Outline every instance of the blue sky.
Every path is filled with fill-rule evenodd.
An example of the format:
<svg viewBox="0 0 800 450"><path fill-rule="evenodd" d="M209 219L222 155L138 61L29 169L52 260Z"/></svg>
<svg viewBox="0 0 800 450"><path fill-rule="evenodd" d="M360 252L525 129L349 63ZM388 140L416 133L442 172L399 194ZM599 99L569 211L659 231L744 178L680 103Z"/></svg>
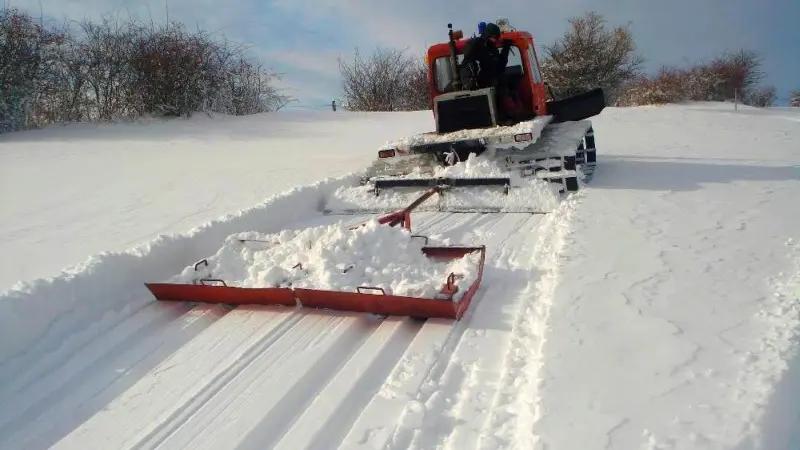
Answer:
<svg viewBox="0 0 800 450"><path fill-rule="evenodd" d="M192 0L4 0L7 4L55 19L97 18L105 14L159 21L167 17L220 34L250 46L253 54L284 76L279 85L298 100L297 107L327 104L341 93L337 57L351 57L356 46L367 52L378 44L404 48L421 55L425 46L446 39L446 24L450 22L470 35L478 22L508 17L516 28L531 30L540 47L560 37L566 29L568 17L593 10L603 14L611 25L630 23L648 68L656 68L662 64L680 65L713 57L727 50L735 51L742 47L759 52L764 57L763 68L769 77L763 81L777 86L780 102L785 104L789 89L800 89L800 27L796 26L800 13L800 0L500 0L489 3L470 0Z"/></svg>

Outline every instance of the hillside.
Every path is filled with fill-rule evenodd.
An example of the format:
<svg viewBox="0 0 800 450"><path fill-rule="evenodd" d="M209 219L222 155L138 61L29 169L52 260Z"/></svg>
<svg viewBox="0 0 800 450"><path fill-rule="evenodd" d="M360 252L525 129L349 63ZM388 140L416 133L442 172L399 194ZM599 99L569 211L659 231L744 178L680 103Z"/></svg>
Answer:
<svg viewBox="0 0 800 450"><path fill-rule="evenodd" d="M196 118L188 122L59 127L0 136L3 198L0 285L0 448L375 448L790 449L800 444L800 406L792 400L800 390L800 207L794 199L800 190L800 113L786 108L733 110L728 104L703 103L649 108L609 108L595 119L599 164L591 184L546 215L417 214L414 232L487 247L486 275L468 313L461 321L386 319L329 311L155 303L142 283L168 279L195 262L215 254L230 234L251 231L270 233L329 225L343 218L320 215L319 200L338 186L354 182L382 142L431 127L430 112L396 114L286 113L245 118Z"/></svg>

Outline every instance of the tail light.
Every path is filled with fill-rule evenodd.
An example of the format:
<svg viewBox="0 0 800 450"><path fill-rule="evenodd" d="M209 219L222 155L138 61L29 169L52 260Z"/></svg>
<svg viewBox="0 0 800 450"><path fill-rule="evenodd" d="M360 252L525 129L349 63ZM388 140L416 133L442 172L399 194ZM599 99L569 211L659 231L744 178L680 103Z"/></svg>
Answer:
<svg viewBox="0 0 800 450"><path fill-rule="evenodd" d="M523 134L516 134L513 139L517 142L521 142L533 140L532 133L525 133Z"/></svg>
<svg viewBox="0 0 800 450"><path fill-rule="evenodd" d="M379 158L387 158L394 157L396 153L395 149L390 149L386 150L380 150L378 153Z"/></svg>

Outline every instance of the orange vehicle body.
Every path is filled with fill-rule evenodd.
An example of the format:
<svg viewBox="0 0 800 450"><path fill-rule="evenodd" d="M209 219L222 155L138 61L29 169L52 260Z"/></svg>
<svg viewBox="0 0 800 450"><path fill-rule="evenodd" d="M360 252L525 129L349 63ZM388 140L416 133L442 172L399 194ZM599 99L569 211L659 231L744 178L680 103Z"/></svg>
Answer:
<svg viewBox="0 0 800 450"><path fill-rule="evenodd" d="M546 88L541 73L541 68L537 58L533 36L527 31L508 31L501 34L500 38L496 41L498 48L502 47L502 42L507 39L512 41L512 53L517 51L514 60L519 59L523 70L522 77L510 86L520 97L525 112L532 116L547 115L547 107ZM443 71L449 71L450 47L448 42L444 42L433 45L427 49L426 62L428 66L428 81L432 110L435 97L444 93L437 82L437 77L445 77ZM458 55L463 55L464 49L470 39L460 38L462 33L457 30L455 44ZM513 60L509 57L509 64Z"/></svg>

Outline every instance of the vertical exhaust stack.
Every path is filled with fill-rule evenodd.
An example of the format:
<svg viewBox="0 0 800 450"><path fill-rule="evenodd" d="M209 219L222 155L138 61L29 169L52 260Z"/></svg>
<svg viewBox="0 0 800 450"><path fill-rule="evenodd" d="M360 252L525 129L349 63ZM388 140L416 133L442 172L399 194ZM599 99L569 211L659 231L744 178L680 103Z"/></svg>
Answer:
<svg viewBox="0 0 800 450"><path fill-rule="evenodd" d="M455 91L459 91L462 90L463 86L460 76L460 72L458 68L457 57L456 39L461 37L456 34L463 35L463 34L460 30L453 32L452 23L448 23L448 29L450 53L451 58L450 61L450 65L452 73L453 85Z"/></svg>

